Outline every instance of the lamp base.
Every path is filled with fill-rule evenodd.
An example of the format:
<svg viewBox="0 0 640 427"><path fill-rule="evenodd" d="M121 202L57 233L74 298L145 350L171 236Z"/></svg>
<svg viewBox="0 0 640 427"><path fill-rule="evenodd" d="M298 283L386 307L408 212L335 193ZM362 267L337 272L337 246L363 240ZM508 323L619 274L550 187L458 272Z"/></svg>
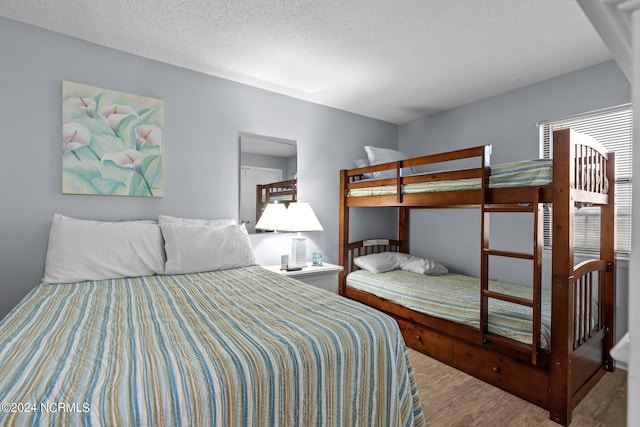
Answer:
<svg viewBox="0 0 640 427"><path fill-rule="evenodd" d="M306 265L306 237L300 236L296 236L292 238L292 251L291 258L289 264L290 267L302 267Z"/></svg>

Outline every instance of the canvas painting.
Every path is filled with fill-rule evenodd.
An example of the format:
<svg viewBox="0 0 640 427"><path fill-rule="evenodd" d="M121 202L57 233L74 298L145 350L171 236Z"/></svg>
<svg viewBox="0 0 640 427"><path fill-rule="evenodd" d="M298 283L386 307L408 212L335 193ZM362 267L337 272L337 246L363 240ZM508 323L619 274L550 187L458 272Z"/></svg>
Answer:
<svg viewBox="0 0 640 427"><path fill-rule="evenodd" d="M62 95L62 193L69 194L105 195L154 197L163 197L163 154L164 104L162 100L125 93L63 80Z"/></svg>

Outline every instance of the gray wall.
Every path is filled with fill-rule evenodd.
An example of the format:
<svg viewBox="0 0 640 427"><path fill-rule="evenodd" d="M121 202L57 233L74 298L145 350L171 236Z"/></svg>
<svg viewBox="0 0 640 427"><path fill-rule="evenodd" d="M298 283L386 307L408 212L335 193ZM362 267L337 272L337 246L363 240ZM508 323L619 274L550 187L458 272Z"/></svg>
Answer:
<svg viewBox="0 0 640 427"><path fill-rule="evenodd" d="M399 129L399 149L411 157L485 144L493 144L492 164L537 158L539 151L539 135L536 122L589 111L630 102L630 85L616 64L612 61L554 78L497 96L485 99L401 125ZM455 271L478 276L480 267L480 219L479 210L424 210L412 212L410 244L412 253L437 259ZM532 216L527 214L500 214L491 221L491 246L497 249L531 252L532 232ZM530 285L530 264L497 260L490 265L490 278ZM619 338L627 329L627 316L628 278L626 262L621 262L618 271L618 311L617 334ZM550 268L548 259L544 266L545 277L548 281Z"/></svg>
<svg viewBox="0 0 640 427"><path fill-rule="evenodd" d="M397 126L153 61L0 18L0 91L3 101L0 106L0 145L2 149L0 182L0 319L42 278L50 220L54 212L81 218L111 220L154 218L159 214L201 218L237 218L239 210L239 136L241 132L295 140L298 144L300 197L311 203L326 231L310 234L312 248L319 248L328 262L337 262L338 169L352 167L352 160L363 156L362 146L370 144L393 148L397 146ZM61 195L61 83L62 79L165 100L165 197L161 199ZM260 253L264 238L256 238L258 258L261 262L279 263L278 254Z"/></svg>

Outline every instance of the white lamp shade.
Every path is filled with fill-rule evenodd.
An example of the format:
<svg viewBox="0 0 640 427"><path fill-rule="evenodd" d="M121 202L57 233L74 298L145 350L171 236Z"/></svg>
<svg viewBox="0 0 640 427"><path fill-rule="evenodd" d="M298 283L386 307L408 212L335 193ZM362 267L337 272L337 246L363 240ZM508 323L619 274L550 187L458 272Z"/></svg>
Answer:
<svg viewBox="0 0 640 427"><path fill-rule="evenodd" d="M287 208L282 223L276 228L280 231L295 232L318 231L323 231L323 228L309 204L305 202L291 202Z"/></svg>
<svg viewBox="0 0 640 427"><path fill-rule="evenodd" d="M269 203L266 207L260 218L256 224L255 228L260 230L273 231L279 230L279 226L282 222L285 217L286 213L286 209L284 204L273 203Z"/></svg>

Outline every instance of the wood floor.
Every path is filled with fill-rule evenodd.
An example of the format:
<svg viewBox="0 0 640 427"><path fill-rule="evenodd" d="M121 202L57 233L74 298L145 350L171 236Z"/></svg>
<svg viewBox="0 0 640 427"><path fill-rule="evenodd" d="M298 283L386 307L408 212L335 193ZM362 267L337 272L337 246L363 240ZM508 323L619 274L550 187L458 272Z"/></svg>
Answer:
<svg viewBox="0 0 640 427"><path fill-rule="evenodd" d="M409 348L409 353L427 422L430 427L481 426L493 427L502 426L541 426L558 427L559 425L549 420L549 413L545 410L420 353ZM612 373L607 373L573 411L571 427L593 426L606 427L624 427L626 423L626 404L627 376L625 370L617 369Z"/></svg>

